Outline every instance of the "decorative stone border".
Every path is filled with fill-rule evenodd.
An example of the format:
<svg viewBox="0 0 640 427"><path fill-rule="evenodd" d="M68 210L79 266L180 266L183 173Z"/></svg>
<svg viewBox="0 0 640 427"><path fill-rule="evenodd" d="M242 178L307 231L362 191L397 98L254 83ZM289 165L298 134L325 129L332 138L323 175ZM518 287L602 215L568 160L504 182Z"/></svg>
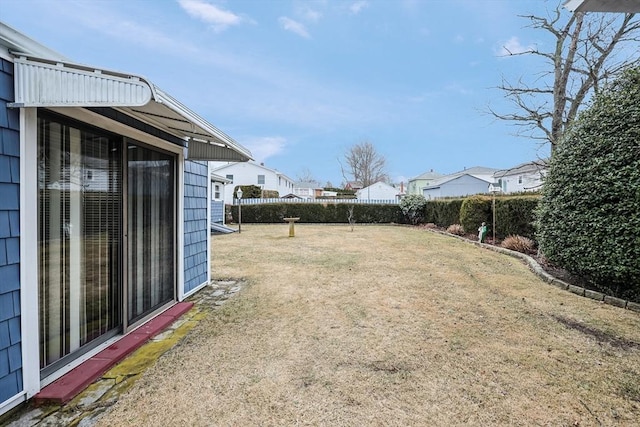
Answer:
<svg viewBox="0 0 640 427"><path fill-rule="evenodd" d="M535 259L528 255L519 252L496 246L473 241L461 236L456 235L439 230L426 228L426 230L451 237L454 237L468 243L487 249L513 257L518 258L526 262L530 269L539 277L547 283L558 288L568 291L580 296L585 297L614 306L634 311L640 313L640 303L626 300L606 295L600 292L587 289L567 283L549 274L539 265Z"/></svg>

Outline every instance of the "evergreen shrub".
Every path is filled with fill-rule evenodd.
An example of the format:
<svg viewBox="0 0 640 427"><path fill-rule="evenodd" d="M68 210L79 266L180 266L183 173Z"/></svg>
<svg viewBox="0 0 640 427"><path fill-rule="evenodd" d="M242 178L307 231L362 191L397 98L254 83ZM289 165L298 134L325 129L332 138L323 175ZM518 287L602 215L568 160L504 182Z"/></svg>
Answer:
<svg viewBox="0 0 640 427"><path fill-rule="evenodd" d="M406 219L407 223L414 225L418 224L423 222L425 218L425 207L427 202L424 196L420 195L412 194L413 195L408 195L402 198L399 205L402 212Z"/></svg>
<svg viewBox="0 0 640 427"><path fill-rule="evenodd" d="M262 197L262 191L261 187L254 185L239 185L234 187L233 194L233 198L236 199L237 197L237 192L240 187L243 193L242 196L243 199L253 199Z"/></svg>
<svg viewBox="0 0 640 427"><path fill-rule="evenodd" d="M353 206L354 219L356 223L404 223L404 217L398 205L390 205L384 204L380 205L368 204L334 203L263 203L265 204L242 205L242 223L280 223L287 217L300 217L300 223L348 223L349 208ZM231 210L234 223L238 221L238 205L232 205Z"/></svg>
<svg viewBox="0 0 640 427"><path fill-rule="evenodd" d="M517 235L526 237L531 239L535 239L535 213L540 200L539 197L518 196L505 198L499 197L496 200L496 234L500 239L510 235ZM487 224L492 224L488 221Z"/></svg>
<svg viewBox="0 0 640 427"><path fill-rule="evenodd" d="M491 232L492 220L492 198L487 196L472 196L464 199L460 208L460 223L464 229L468 231L477 230L484 221L488 227L488 231Z"/></svg>
<svg viewBox="0 0 640 427"><path fill-rule="evenodd" d="M461 199L447 199L443 200L428 200L425 206L424 222L433 223L440 227L447 227L450 225L455 224L460 222L460 210L463 200Z"/></svg>
<svg viewBox="0 0 640 427"><path fill-rule="evenodd" d="M539 244L544 255L552 262L588 280L597 290L625 299L640 300L640 68L629 69L611 85L602 89L594 98L589 108L582 112L558 144L553 154L537 217Z"/></svg>

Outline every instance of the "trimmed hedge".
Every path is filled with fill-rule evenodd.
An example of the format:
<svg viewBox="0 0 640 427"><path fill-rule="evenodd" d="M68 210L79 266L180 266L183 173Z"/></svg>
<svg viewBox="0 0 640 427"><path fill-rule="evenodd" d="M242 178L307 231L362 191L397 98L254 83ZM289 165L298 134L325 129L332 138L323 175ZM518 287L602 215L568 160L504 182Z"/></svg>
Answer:
<svg viewBox="0 0 640 427"><path fill-rule="evenodd" d="M300 223L348 223L349 209L353 207L353 216L356 223L404 223L404 217L398 205L372 205L341 203L268 203L270 204L248 205L242 205L242 223L279 223L288 217L300 217ZM238 222L238 206L234 204L231 208L232 217L234 222Z"/></svg>
<svg viewBox="0 0 640 427"><path fill-rule="evenodd" d="M504 238L510 235L517 235L534 239L536 234L535 221L535 213L540 202L540 197L511 197L503 199L498 197L496 200L496 235L500 238Z"/></svg>
<svg viewBox="0 0 640 427"><path fill-rule="evenodd" d="M460 217L460 210L463 200L464 199L451 199L449 200L442 200L428 201L425 207L424 222L427 223L433 223L440 227L447 227L453 224L459 223Z"/></svg>
<svg viewBox="0 0 640 427"><path fill-rule="evenodd" d="M483 196L472 196L463 200L460 210L460 223L463 227L466 233L475 233L477 229L481 226L482 222L485 222L487 226L488 234L492 233L492 199L491 197Z"/></svg>
<svg viewBox="0 0 640 427"><path fill-rule="evenodd" d="M349 209L352 208L355 223L374 223L381 224L388 223L411 224L410 218L403 213L399 205L378 204L372 205L345 203L273 203L253 205L242 205L242 223L281 223L285 217L299 217L301 223L348 223ZM464 199L431 200L426 202L423 208L422 220L418 223L434 223L440 227L445 228L453 224L461 224L468 233L474 233L484 220L490 228L492 224L492 198L487 196L476 196ZM496 198L496 236L500 239L512 234L535 239L534 214L540 197L525 196ZM234 223L238 220L238 206L234 205L230 207Z"/></svg>

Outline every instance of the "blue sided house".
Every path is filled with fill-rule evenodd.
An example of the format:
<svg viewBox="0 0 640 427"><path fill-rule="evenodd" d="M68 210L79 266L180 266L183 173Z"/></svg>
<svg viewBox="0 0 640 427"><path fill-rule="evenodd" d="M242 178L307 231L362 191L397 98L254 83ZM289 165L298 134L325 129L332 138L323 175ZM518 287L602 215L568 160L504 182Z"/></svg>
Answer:
<svg viewBox="0 0 640 427"><path fill-rule="evenodd" d="M82 362L180 302L210 282L210 179L209 160L250 161L250 152L143 77L79 65L0 22L0 414L25 401Z"/></svg>

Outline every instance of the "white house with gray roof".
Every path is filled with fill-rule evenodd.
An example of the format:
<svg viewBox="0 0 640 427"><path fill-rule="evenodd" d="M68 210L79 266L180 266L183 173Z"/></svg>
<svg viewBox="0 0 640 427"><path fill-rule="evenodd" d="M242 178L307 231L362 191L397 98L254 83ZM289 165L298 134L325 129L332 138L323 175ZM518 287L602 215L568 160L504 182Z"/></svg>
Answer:
<svg viewBox="0 0 640 427"><path fill-rule="evenodd" d="M541 160L539 161L527 162L508 169L499 170L494 173L494 182L498 183L503 193L512 193L538 191L541 190L548 166L546 161Z"/></svg>
<svg viewBox="0 0 640 427"><path fill-rule="evenodd" d="M280 197L294 192L294 181L282 172L267 167L262 163L251 162L212 162L213 168L211 172L226 178L232 182L224 186L224 195L223 199L226 204L234 204L233 193L235 187L239 185L255 185L260 187L264 190L278 191Z"/></svg>
<svg viewBox="0 0 640 427"><path fill-rule="evenodd" d="M470 195L487 193L490 184L494 182L493 176L497 169L477 166L447 175L440 177L427 186L422 189L422 193L426 199L435 199L447 197L461 197Z"/></svg>

